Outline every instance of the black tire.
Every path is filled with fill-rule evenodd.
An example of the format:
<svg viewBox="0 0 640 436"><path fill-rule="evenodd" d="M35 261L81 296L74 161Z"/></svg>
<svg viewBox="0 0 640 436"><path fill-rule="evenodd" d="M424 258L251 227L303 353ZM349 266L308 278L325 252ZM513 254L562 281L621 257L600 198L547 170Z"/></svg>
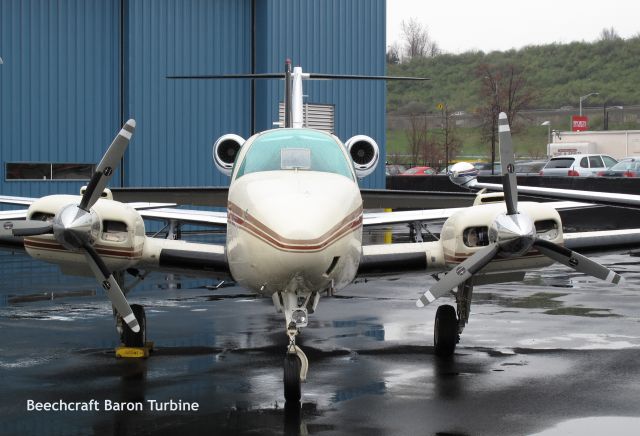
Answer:
<svg viewBox="0 0 640 436"><path fill-rule="evenodd" d="M299 402L301 398L301 384L300 380L301 362L299 357L295 354L291 354L287 353L284 360L284 394L286 402Z"/></svg>
<svg viewBox="0 0 640 436"><path fill-rule="evenodd" d="M441 357L449 357L453 355L458 339L458 322L455 309L450 305L443 305L437 308L434 329L434 342L435 354Z"/></svg>
<svg viewBox="0 0 640 436"><path fill-rule="evenodd" d="M140 332L136 333L131 330L127 324L123 322L123 333L122 337L124 345L127 347L143 347L146 342L146 319L144 307L134 303L131 307L132 311L138 322L140 327Z"/></svg>

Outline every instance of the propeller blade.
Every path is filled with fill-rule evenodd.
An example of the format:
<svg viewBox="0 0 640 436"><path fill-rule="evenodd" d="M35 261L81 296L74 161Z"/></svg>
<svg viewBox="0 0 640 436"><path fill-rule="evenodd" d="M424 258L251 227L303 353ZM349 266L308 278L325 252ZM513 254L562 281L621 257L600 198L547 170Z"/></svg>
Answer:
<svg viewBox="0 0 640 436"><path fill-rule="evenodd" d="M34 236L44 234L52 233L53 229L53 225L49 222L37 220L22 220L18 221L3 221L0 227L0 235L5 236Z"/></svg>
<svg viewBox="0 0 640 436"><path fill-rule="evenodd" d="M88 211L100 197L108 182L123 156L135 129L136 123L134 119L129 119L118 133L100 162L87 187L79 206L83 210Z"/></svg>
<svg viewBox="0 0 640 436"><path fill-rule="evenodd" d="M511 134L506 113L502 112L499 115L499 124L498 128L499 138L499 143L503 181L503 188L505 201L507 208L507 215L517 214L517 185L515 169L514 155Z"/></svg>
<svg viewBox="0 0 640 436"><path fill-rule="evenodd" d="M565 265L575 270L611 283L620 284L624 282L624 278L613 271L586 257L571 250L542 239L537 239L533 244L541 253L556 261Z"/></svg>
<svg viewBox="0 0 640 436"><path fill-rule="evenodd" d="M133 313L131 308L115 278L109 270L104 262L99 255L91 245L87 243L82 247L85 251L85 256L94 274L102 286L113 305L116 309L118 313L132 330L136 333L140 331L140 327L138 321Z"/></svg>
<svg viewBox="0 0 640 436"><path fill-rule="evenodd" d="M447 273L444 277L428 290L416 302L416 307L423 307L438 298L444 295L451 290L464 282L489 263L495 256L499 249L498 244L491 244L478 251Z"/></svg>

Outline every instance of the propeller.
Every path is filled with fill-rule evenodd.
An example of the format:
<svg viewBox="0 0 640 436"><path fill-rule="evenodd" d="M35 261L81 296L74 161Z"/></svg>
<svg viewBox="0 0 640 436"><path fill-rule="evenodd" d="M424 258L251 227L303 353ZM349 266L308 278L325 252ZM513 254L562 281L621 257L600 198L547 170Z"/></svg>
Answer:
<svg viewBox="0 0 640 436"><path fill-rule="evenodd" d="M512 258L521 256L534 248L544 255L577 271L618 285L625 280L617 273L582 255L544 239L537 238L534 222L528 215L518 212L517 184L511 135L507 117L504 112L499 114L499 142L502 167L503 188L506 212L497 216L489 228L489 244L476 252L450 271L415 302L418 307L423 307L449 292L466 281L497 257ZM461 167L463 172L453 174L463 182L476 176L466 167Z"/></svg>
<svg viewBox="0 0 640 436"><path fill-rule="evenodd" d="M136 125L135 120L130 119L125 124L112 142L96 169L78 205L70 204L63 207L53 218L52 222L48 222L36 220L14 221L5 221L0 227L0 235L27 236L34 236L46 234L52 234L59 243L69 250L83 252L90 268L98 281L104 289L108 297L119 314L134 332L140 332L140 327L125 296L112 273L93 246L100 227L99 217L91 208L97 202L123 156L132 136Z"/></svg>

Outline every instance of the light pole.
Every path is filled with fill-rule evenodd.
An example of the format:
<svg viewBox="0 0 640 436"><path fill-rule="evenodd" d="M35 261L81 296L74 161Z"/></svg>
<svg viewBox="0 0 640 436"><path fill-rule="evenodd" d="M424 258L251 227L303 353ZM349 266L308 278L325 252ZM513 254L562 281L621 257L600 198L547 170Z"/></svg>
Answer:
<svg viewBox="0 0 640 436"><path fill-rule="evenodd" d="M547 151L547 155L549 155L550 149L550 145L548 145L552 142L551 129L551 122L548 120L541 123L541 126L547 126L548 128L548 134Z"/></svg>
<svg viewBox="0 0 640 436"><path fill-rule="evenodd" d="M624 109L623 106L615 106L607 107L605 103L604 115L603 126L603 130L607 131L609 127L609 111L613 109L622 110Z"/></svg>
<svg viewBox="0 0 640 436"><path fill-rule="evenodd" d="M588 97L596 95L599 95L599 92L593 92L586 95L580 97L579 102L579 115L582 116L582 102L588 98Z"/></svg>

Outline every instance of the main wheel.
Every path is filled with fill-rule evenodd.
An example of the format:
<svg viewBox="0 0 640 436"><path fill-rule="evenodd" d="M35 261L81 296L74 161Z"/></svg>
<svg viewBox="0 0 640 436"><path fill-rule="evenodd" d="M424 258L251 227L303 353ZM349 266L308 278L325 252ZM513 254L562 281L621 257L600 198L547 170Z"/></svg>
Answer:
<svg viewBox="0 0 640 436"><path fill-rule="evenodd" d="M458 323L455 308L450 305L443 305L437 308L434 329L434 344L436 356L447 357L453 355L458 338Z"/></svg>
<svg viewBox="0 0 640 436"><path fill-rule="evenodd" d="M284 394L286 402L296 402L300 401L301 395L301 384L300 380L301 362L299 357L295 354L286 353L284 364Z"/></svg>
<svg viewBox="0 0 640 436"><path fill-rule="evenodd" d="M123 322L123 332L122 336L123 342L126 347L143 347L146 342L146 319L144 307L134 303L131 307L132 311L138 322L140 329L138 333L132 331L128 325Z"/></svg>

